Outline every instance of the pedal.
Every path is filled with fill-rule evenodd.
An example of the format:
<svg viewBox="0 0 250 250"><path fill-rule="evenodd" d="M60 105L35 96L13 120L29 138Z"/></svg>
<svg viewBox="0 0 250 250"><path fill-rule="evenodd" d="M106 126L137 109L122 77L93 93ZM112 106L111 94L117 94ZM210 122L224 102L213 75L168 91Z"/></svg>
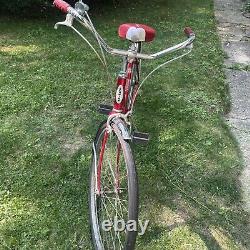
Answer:
<svg viewBox="0 0 250 250"><path fill-rule="evenodd" d="M99 112L102 114L108 115L112 110L113 108L113 106L104 104L100 104L99 108Z"/></svg>
<svg viewBox="0 0 250 250"><path fill-rule="evenodd" d="M148 143L149 139L149 134L147 133L138 132L134 131L132 135L132 141L135 143L141 144L145 144Z"/></svg>

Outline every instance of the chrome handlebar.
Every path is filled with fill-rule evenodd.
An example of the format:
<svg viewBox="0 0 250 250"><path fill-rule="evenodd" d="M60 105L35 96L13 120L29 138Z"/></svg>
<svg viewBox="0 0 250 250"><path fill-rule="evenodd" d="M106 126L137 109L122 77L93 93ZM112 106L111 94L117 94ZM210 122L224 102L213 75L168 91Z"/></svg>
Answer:
<svg viewBox="0 0 250 250"><path fill-rule="evenodd" d="M132 58L145 59L156 59L161 57L165 55L181 49L187 49L185 48L192 49L193 45L194 44L192 44L195 38L195 36L192 36L185 41L174 46L168 48L159 52L153 54L147 55L149 54L138 53L134 51L128 51L116 49L112 49L112 47L110 51L106 51L109 53L113 55L127 56Z"/></svg>
<svg viewBox="0 0 250 250"><path fill-rule="evenodd" d="M129 51L119 49L111 48L98 33L92 23L87 13L86 9L77 10L70 6L67 10L68 13L64 22L59 22L55 24L55 29L57 29L59 25L62 25L70 27L77 31L78 35L82 33L78 32L74 26L73 28L73 20L76 19L79 23L92 32L104 50L111 55L124 56L131 58L146 59L156 59L161 57L167 54L183 49L192 49L193 47L193 42L195 39L195 34L193 33L190 34L187 40L178 44L153 54L149 54L137 53L136 51L132 50L127 50ZM88 21L86 17L84 16L87 16L89 20Z"/></svg>

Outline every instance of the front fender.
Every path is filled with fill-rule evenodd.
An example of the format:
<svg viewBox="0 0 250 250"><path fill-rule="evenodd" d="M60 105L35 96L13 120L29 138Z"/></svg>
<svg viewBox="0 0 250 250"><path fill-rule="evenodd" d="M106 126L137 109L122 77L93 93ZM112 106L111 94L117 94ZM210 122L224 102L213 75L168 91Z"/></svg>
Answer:
<svg viewBox="0 0 250 250"><path fill-rule="evenodd" d="M130 134L130 132L127 125L123 119L115 117L117 118L113 118L112 121L114 125L115 126L117 127L120 133L124 140L132 140L132 138Z"/></svg>

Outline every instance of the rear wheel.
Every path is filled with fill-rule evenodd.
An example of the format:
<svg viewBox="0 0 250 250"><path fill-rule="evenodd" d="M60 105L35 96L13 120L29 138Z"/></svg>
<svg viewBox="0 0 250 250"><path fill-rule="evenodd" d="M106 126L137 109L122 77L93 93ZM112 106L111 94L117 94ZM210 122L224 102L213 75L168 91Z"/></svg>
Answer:
<svg viewBox="0 0 250 250"><path fill-rule="evenodd" d="M100 127L97 133L93 149L93 153L90 178L90 218L93 243L96 249L118 250L119 249L134 249L137 234L136 229L133 225L132 222L137 224L138 216L138 187L136 170L130 146L128 142L124 140L118 127L114 124L111 132L107 135L105 122ZM102 157L101 172L98 168ZM103 157L100 155L103 147ZM98 176L100 176L100 181L98 181ZM100 187L98 189L98 183L100 183Z"/></svg>

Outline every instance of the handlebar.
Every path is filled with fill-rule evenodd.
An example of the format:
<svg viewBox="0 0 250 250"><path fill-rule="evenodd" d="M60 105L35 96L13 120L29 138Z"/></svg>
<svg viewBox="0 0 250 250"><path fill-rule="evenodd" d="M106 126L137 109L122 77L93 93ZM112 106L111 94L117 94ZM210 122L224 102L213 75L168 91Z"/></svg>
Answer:
<svg viewBox="0 0 250 250"><path fill-rule="evenodd" d="M84 16L86 13L87 17L88 6L83 3L83 10L78 11L72 7L66 2L62 0L54 0L53 5L63 12L71 15L73 20L75 18L84 26L92 32L95 36L99 43L107 53L114 55L123 56L127 56L132 58L145 59L156 59L165 55L172 52L182 49L188 48L192 48L192 44L195 39L195 34L189 26L184 29L184 33L187 35L188 39L185 41L176 45L161 51L150 55L146 54L138 53L134 51L129 51L117 49L114 49L107 45L103 38L98 34L93 25L92 22L87 20ZM55 25L56 28L59 24L68 26L72 28L83 38L82 34L78 31L72 26L72 21L67 23L67 17L65 22L60 22Z"/></svg>
<svg viewBox="0 0 250 250"><path fill-rule="evenodd" d="M187 36L189 38L193 36L195 36L195 34L191 28L190 27L186 27L184 30L184 32Z"/></svg>
<svg viewBox="0 0 250 250"><path fill-rule="evenodd" d="M53 5L64 13L69 14L70 14L76 18L80 19L81 20L83 19L81 15L79 14L77 10L72 7L71 5L66 2L62 0L54 0ZM85 9L88 10L88 9L89 8ZM87 6L86 4L85 6Z"/></svg>
<svg viewBox="0 0 250 250"><path fill-rule="evenodd" d="M68 9L71 8L73 8L68 3L62 0L55 0L53 3L53 5L64 13L68 13Z"/></svg>

